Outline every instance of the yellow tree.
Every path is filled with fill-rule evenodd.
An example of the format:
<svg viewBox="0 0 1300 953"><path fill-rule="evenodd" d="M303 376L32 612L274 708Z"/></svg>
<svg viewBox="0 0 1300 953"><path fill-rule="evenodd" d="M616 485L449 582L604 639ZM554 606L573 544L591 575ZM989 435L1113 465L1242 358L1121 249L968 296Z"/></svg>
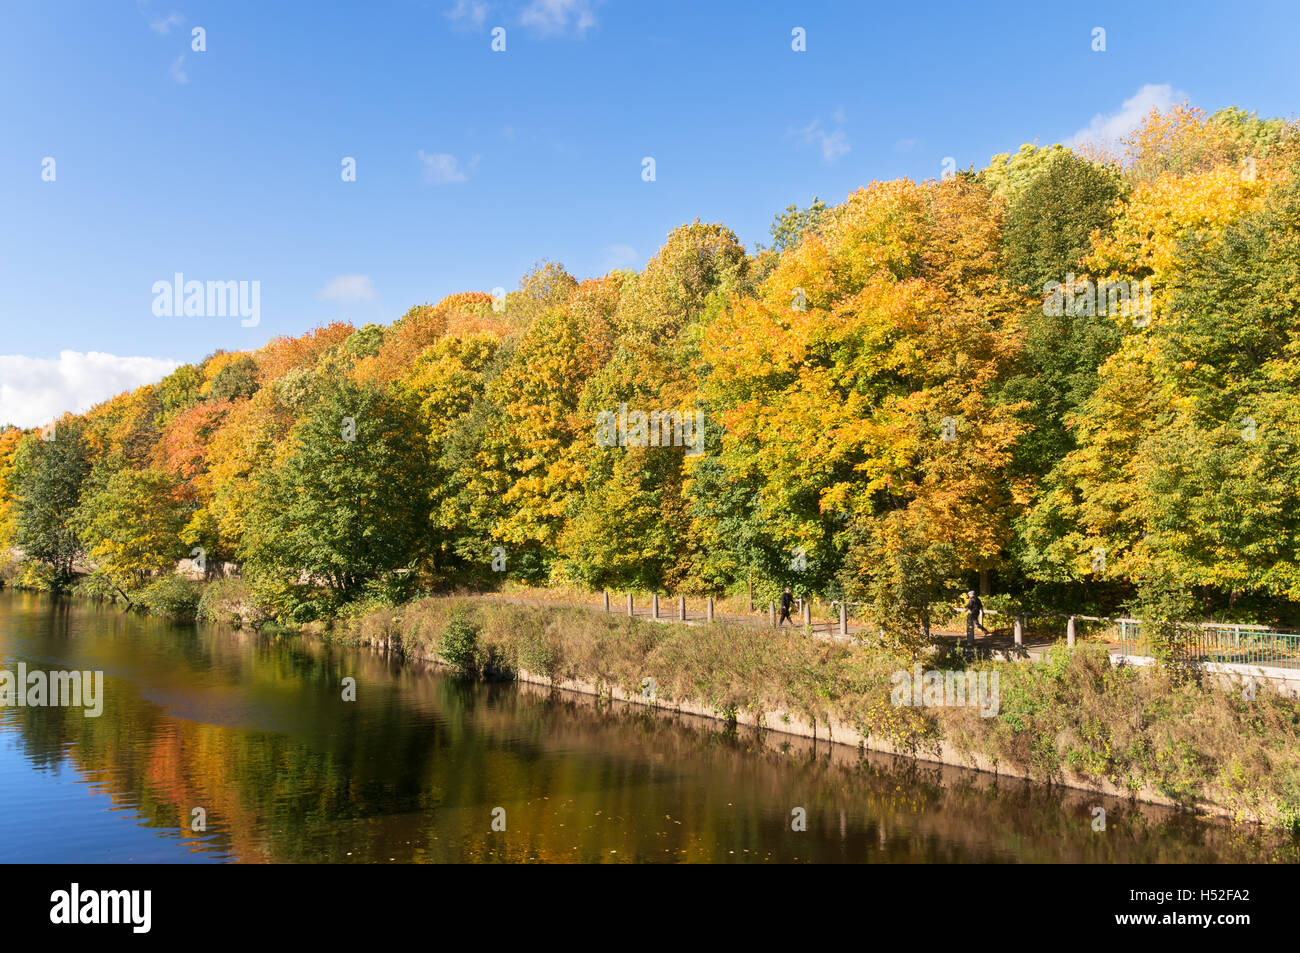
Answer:
<svg viewBox="0 0 1300 953"><path fill-rule="evenodd" d="M1010 520L1025 491L1004 477L1009 453L1021 429L1012 406L995 404L990 391L1020 346L1014 315L1023 302L997 276L1000 206L986 187L960 177L942 183L882 182L854 193L778 263L755 299L736 301L706 332L705 356L713 371L707 389L726 426L720 462L732 481L755 487L749 521L761 529L771 573L789 581L861 591L882 563L866 559L854 540L882 540L906 527L909 547L943 543L948 565L933 569L939 577L994 566L1008 541Z"/></svg>
<svg viewBox="0 0 1300 953"><path fill-rule="evenodd" d="M14 458L23 435L23 431L16 427L5 427L0 433L0 558L12 544L15 527L14 518L15 488L11 485L14 478Z"/></svg>
<svg viewBox="0 0 1300 953"><path fill-rule="evenodd" d="M580 438L575 448L582 488L569 502L570 523L561 546L567 572L587 583L680 591L701 587L696 565L699 543L692 531L684 483L706 435L695 427L700 415L709 416L699 396L700 381L708 371L700 352L703 328L731 295L743 290L750 262L733 232L721 225L696 222L675 229L641 275L622 277L616 310L610 315L606 298L584 331L601 366L586 382L582 395ZM597 443L597 419L600 414L622 415L623 411L661 423L655 444L636 446L637 434L628 445L602 446ZM691 425L694 448L684 446L687 422ZM647 444L656 437L647 429Z"/></svg>

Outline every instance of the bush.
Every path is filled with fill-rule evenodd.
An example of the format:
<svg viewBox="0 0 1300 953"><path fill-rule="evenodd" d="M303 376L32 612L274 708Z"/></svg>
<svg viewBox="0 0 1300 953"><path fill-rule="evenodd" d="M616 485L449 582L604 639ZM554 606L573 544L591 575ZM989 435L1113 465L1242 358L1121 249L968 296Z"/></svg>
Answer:
<svg viewBox="0 0 1300 953"><path fill-rule="evenodd" d="M267 575L254 575L248 578L250 602L264 611L267 617L287 626L298 626L321 620L331 620L337 615L340 605L333 593L325 587L286 581Z"/></svg>
<svg viewBox="0 0 1300 953"><path fill-rule="evenodd" d="M246 624L259 628L265 621L265 615L257 605L250 586L242 579L231 578L215 580L204 587L198 601L196 616L200 621L224 624L238 628Z"/></svg>
<svg viewBox="0 0 1300 953"><path fill-rule="evenodd" d="M20 564L11 581L13 588L42 591L52 591L56 588L55 584L56 580L54 570L45 564L33 561L27 561Z"/></svg>
<svg viewBox="0 0 1300 953"><path fill-rule="evenodd" d="M97 573L93 573L80 579L72 589L72 595L81 598L113 602L123 596L113 583L105 577Z"/></svg>
<svg viewBox="0 0 1300 953"><path fill-rule="evenodd" d="M175 575L163 576L141 590L136 598L150 613L177 621L191 621L196 617L200 596L200 585Z"/></svg>
<svg viewBox="0 0 1300 953"><path fill-rule="evenodd" d="M469 617L468 612L463 608L458 608L453 613L438 642L438 654L444 662L464 675L476 675L480 670L480 629Z"/></svg>

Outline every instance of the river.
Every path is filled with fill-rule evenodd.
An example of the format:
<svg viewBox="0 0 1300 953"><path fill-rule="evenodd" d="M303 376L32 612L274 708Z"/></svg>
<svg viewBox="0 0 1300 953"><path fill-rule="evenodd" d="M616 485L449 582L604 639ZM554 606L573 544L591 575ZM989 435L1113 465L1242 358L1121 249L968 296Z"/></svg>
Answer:
<svg viewBox="0 0 1300 953"><path fill-rule="evenodd" d="M741 728L512 684L482 685L374 653L297 637L171 623L85 602L0 590L0 670L104 672L102 714L89 718L80 707L0 707L0 862L1106 862L1297 862L1297 839L1076 791L1040 786ZM1106 809L1106 830L1094 830L1097 806ZM356 701L343 700L347 678L355 679Z"/></svg>

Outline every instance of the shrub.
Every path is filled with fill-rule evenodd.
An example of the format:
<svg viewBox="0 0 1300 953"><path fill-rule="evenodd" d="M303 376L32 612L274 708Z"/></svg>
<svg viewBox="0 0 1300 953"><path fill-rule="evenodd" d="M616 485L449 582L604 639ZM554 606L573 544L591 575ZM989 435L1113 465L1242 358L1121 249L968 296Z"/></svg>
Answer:
<svg viewBox="0 0 1300 953"><path fill-rule="evenodd" d="M324 587L287 581L268 575L254 575L248 578L250 602L266 613L267 617L290 626L307 624L319 620L329 620L335 617L339 608L339 602L332 592Z"/></svg>
<svg viewBox="0 0 1300 953"><path fill-rule="evenodd" d="M203 587L197 606L196 617L201 621L225 624L237 628L247 624L257 628L265 622L266 616L256 603L250 586L243 579L230 578L216 580Z"/></svg>
<svg viewBox="0 0 1300 953"><path fill-rule="evenodd" d="M438 654L444 662L464 675L476 675L480 669L480 628L470 619L468 611L459 606L453 613L438 642Z"/></svg>
<svg viewBox="0 0 1300 953"><path fill-rule="evenodd" d="M56 587L56 574L52 568L43 563L32 561L27 561L19 564L17 571L14 575L11 582L14 588L43 591L53 591Z"/></svg>
<svg viewBox="0 0 1300 953"><path fill-rule="evenodd" d="M170 575L162 577L148 585L137 594L138 601L152 614L161 616L177 621L192 621L196 615L200 597L200 585L176 575Z"/></svg>
<svg viewBox="0 0 1300 953"><path fill-rule="evenodd" d="M72 589L72 595L77 597L98 600L115 601L122 596L116 585L99 573L92 573L78 581Z"/></svg>

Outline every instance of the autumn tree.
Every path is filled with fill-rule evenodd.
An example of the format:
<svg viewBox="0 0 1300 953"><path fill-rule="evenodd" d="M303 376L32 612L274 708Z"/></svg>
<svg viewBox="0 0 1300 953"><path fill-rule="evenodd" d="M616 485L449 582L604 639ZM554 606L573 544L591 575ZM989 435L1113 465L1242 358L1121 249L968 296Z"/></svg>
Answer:
<svg viewBox="0 0 1300 953"><path fill-rule="evenodd" d="M581 490L566 501L570 520L562 545L567 573L590 584L629 584L644 588L676 590L701 588L698 537L691 532L690 502L685 493L690 470L703 446L652 446L600 446L595 439L598 414L619 412L624 403L632 412L680 414L694 425L697 412L710 416L699 390L708 370L701 351L704 329L732 295L747 290L749 260L733 232L721 225L696 222L675 229L641 275L623 282L614 320L619 330L616 349L600 369L587 380L582 391L576 460L581 476Z"/></svg>
<svg viewBox="0 0 1300 953"><path fill-rule="evenodd" d="M444 581L449 574L475 566L481 578L489 565L489 542L497 513L484 510L484 504L501 497L499 492L484 498L468 488L484 473L472 462L472 455L484 448L474 438L492 427L495 416L484 415L484 402L490 369L495 367L502 336L491 332L464 335L450 334L426 349L394 387L417 404L432 468L428 549L433 569Z"/></svg>
<svg viewBox="0 0 1300 953"><path fill-rule="evenodd" d="M4 552L12 544L15 532L16 477L14 462L17 451L23 437L23 432L20 428L8 426L0 430L0 553Z"/></svg>
<svg viewBox="0 0 1300 953"><path fill-rule="evenodd" d="M1156 374L1173 393L1167 424L1140 445L1132 467L1148 487L1143 523L1148 551L1162 573L1189 588L1208 588L1234 597L1251 592L1300 602L1300 460L1296 435L1300 432L1300 180L1294 177L1262 206L1224 229L1220 236L1189 236L1181 252L1185 262L1182 280L1171 300L1169 320L1155 327Z"/></svg>
<svg viewBox="0 0 1300 953"><path fill-rule="evenodd" d="M1160 440L1179 419L1177 378L1168 372L1169 323L1183 320L1170 307L1186 278L1187 250L1198 242L1212 240L1239 219L1261 208L1287 170L1266 162L1258 164L1255 175L1246 175L1234 164L1205 165L1211 158L1236 155L1224 149L1222 127L1182 110L1170 117L1156 114L1133 137L1139 182L1118 210L1109 229L1099 234L1082 263L1094 282L1148 282L1149 294L1128 309L1108 310L1107 316L1120 334L1120 343L1099 369L1095 388L1078 411L1065 417L1075 445L1046 475L1019 533L1018 561L1035 580L1126 581L1145 579L1153 565L1152 539L1147 522L1151 476L1134 465L1144 447Z"/></svg>
<svg viewBox="0 0 1300 953"><path fill-rule="evenodd" d="M717 317L706 333L707 393L726 425L718 460L736 482L757 487L748 517L757 533L742 535L746 548L782 554L770 571L806 589L841 587L854 594L879 588L875 579L889 565L846 555L855 536L888 548L923 539L925 551L948 553L947 577L996 565L1009 539L1009 519L1023 492L1006 479L1006 464L1021 428L1012 407L993 401L993 391L1020 347L1016 315L1022 303L997 272L1001 220L988 189L961 177L940 184L882 183L853 194L772 271L757 298L740 300Z"/></svg>
<svg viewBox="0 0 1300 953"><path fill-rule="evenodd" d="M111 583L121 594L128 597L156 575L173 572L177 561L188 554L179 538L189 509L176 495L177 484L173 477L158 469L119 469L99 482L93 477L71 521L96 572Z"/></svg>

